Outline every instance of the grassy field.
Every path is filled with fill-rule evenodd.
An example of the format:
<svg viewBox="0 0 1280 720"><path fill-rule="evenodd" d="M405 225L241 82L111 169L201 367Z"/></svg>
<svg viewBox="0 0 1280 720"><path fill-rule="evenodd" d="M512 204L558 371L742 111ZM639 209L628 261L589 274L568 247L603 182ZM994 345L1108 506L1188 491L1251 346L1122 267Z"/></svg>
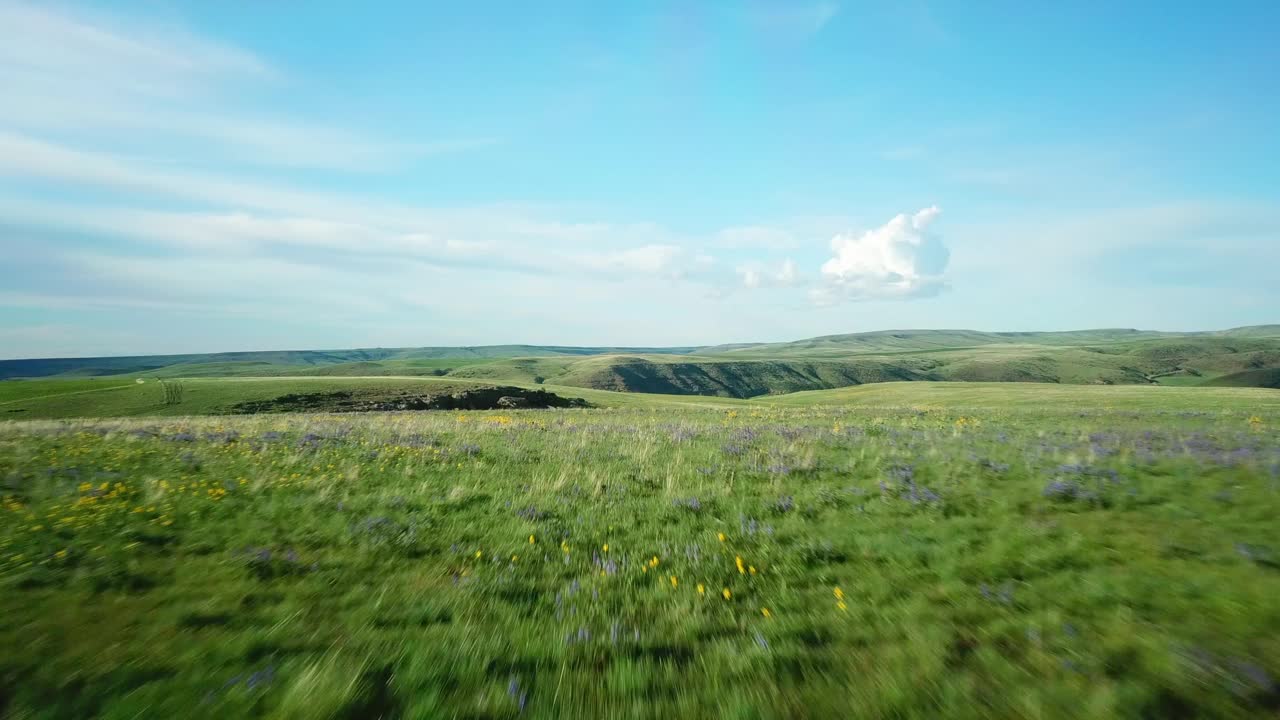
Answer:
<svg viewBox="0 0 1280 720"><path fill-rule="evenodd" d="M508 381L518 387L547 390L565 397L582 398L602 408L719 408L779 406L855 405L861 407L911 407L941 409L1043 408L1046 412L1070 411L1078 407L1105 410L1172 410L1213 408L1241 412L1280 408L1280 392L1271 389L1144 386L1081 386L1021 383L888 382L827 390L765 396L747 400L713 396L679 395L607 391L566 385ZM289 394L347 392L370 401L405 394L431 394L493 385L495 381L450 377L256 377L190 378L177 381L182 390L176 401L167 401L162 383L104 378L95 380L41 380L0 382L0 418L9 420L102 417L181 416L219 414L243 414L252 403L266 403Z"/></svg>
<svg viewBox="0 0 1280 720"><path fill-rule="evenodd" d="M1280 411L1280 392L1271 389L1144 386L1079 386L1026 383L968 383L914 382L910 383L883 383L831 390L802 392L757 400L761 404L788 406L856 406L999 411L1007 409L1038 410L1048 415L1080 411L1099 412L1142 410L1147 411Z"/></svg>
<svg viewBox="0 0 1280 720"><path fill-rule="evenodd" d="M604 410L116 419L0 424L0 717L558 718L571 717L1163 718L1273 716L1280 707L1280 530L1280 405L1265 390L1150 388L965 387L920 383L873 386L713 408L674 405L722 400L630 397L640 406ZM80 404L149 391L146 385L77 395ZM275 380L216 385L217 393L239 393ZM192 381L186 392L198 408L207 389Z"/></svg>
<svg viewBox="0 0 1280 720"><path fill-rule="evenodd" d="M405 394L432 394L479 387L494 386L494 382L446 377L241 377L187 378L174 382L182 389L177 400L167 400L163 382L105 379L92 380L40 380L0 382L0 420L48 419L86 417L174 416L221 414L243 414L246 404L267 402L291 394L349 392L360 398L374 400ZM564 397L577 397L605 407L729 407L744 405L744 401L729 398L623 393L557 385L516 382L517 386L554 392Z"/></svg>

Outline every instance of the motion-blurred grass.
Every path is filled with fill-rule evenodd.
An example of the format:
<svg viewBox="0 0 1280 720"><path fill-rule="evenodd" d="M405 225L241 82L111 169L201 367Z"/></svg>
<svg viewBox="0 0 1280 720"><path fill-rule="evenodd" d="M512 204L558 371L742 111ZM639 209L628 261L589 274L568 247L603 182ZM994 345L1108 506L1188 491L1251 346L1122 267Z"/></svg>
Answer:
<svg viewBox="0 0 1280 720"><path fill-rule="evenodd" d="M0 712L13 717L1057 717L1252 717L1276 711L1280 656L1280 542L1274 520L1280 510L1280 414L1274 409L1108 409L1080 395L1074 403L961 412L900 407L736 407L363 415L309 415L10 423L0 427Z"/></svg>

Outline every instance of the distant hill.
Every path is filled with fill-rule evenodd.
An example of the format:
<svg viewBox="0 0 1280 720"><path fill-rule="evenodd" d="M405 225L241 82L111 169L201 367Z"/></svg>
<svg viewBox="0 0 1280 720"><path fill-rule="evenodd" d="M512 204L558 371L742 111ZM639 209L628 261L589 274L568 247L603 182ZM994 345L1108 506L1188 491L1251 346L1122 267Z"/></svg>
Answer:
<svg viewBox="0 0 1280 720"><path fill-rule="evenodd" d="M243 370L270 369L269 374L281 374L313 368L353 363L390 361L443 360L469 361L526 356L577 356L624 352L661 354L689 352L697 348L631 348L499 345L468 347L378 348L373 349L227 352L223 353L117 357L0 360L0 379L59 376L80 377L146 373L181 366L188 367L191 376L216 376L244 374Z"/></svg>
<svg viewBox="0 0 1280 720"><path fill-rule="evenodd" d="M897 381L1010 382L1078 384L1276 387L1280 384L1280 324L1204 332L1174 333L1125 329L1105 329L1062 332L986 332L962 330L897 330L827 336L791 342L668 348L630 348L506 345L502 346L248 352L189 355L0 361L0 378L84 378L106 376L118 378L431 376L462 381L539 384L613 391L742 398Z"/></svg>
<svg viewBox="0 0 1280 720"><path fill-rule="evenodd" d="M1263 337L1280 338L1280 325L1263 325L1216 331L1178 333L1129 329L1102 329L1056 332L986 332L966 330L892 330L824 336L784 343L725 345L701 348L699 354L780 355L834 356L851 353L913 352L1018 344L1045 346L1074 346L1174 338L1236 338Z"/></svg>

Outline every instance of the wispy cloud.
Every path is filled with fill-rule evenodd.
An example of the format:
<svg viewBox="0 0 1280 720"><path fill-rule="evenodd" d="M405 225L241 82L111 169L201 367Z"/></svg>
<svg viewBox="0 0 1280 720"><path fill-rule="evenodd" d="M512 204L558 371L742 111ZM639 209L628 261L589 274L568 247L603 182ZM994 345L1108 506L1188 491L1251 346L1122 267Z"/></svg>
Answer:
<svg viewBox="0 0 1280 720"><path fill-rule="evenodd" d="M797 287L804 284L804 280L795 262L788 257L775 267L758 264L751 264L737 268L742 284L746 289L781 288Z"/></svg>
<svg viewBox="0 0 1280 720"><path fill-rule="evenodd" d="M364 133L292 118L281 112L245 107L246 92L286 89L298 81L253 52L195 35L180 27L157 25L138 18L122 19L79 11L72 13L47 4L0 0L0 85L5 88L5 111L0 118L0 128L40 133L57 132L90 144L109 142L151 147L165 142L181 143L184 154L202 157L210 154L247 164L321 168L355 171L383 170L436 154L476 150L499 142L497 138L485 135L420 142L387 141Z"/></svg>
<svg viewBox="0 0 1280 720"><path fill-rule="evenodd" d="M9 79L20 77L59 83L73 82L77 91L95 89L99 94L124 93L154 97L177 97L207 90L210 86L235 78L273 78L277 72L252 52L207 40L177 27L159 27L131 18L126 22L105 16L90 16L82 11L74 14L57 10L50 4L6 0L0 3L0 66Z"/></svg>
<svg viewBox="0 0 1280 720"><path fill-rule="evenodd" d="M1086 268L1105 262L1108 257L1126 254L1131 264L1141 249L1151 253L1177 252L1184 260L1190 255L1202 257L1227 257L1239 266L1280 261L1280 211L1274 204L1236 201L1211 201L1187 198L1160 203L1076 210L1047 216L1041 213L1012 215L987 221L952 225L948 237L966 250L956 258L953 270L969 273L1003 273L1009 280L1025 275L1037 283L1076 282ZM1009 268L1055 267L1056 273L1008 273Z"/></svg>

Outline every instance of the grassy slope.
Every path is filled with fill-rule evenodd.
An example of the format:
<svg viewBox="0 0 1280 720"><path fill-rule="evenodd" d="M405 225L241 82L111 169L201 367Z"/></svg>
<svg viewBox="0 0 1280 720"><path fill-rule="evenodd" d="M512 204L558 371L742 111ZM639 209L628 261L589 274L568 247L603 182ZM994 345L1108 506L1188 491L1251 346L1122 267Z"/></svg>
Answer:
<svg viewBox="0 0 1280 720"><path fill-rule="evenodd" d="M577 357L614 354L677 355L731 355L733 360L796 358L844 358L853 354L923 352L997 345L1026 345L1057 347L1121 343L1141 340L1182 338L1219 339L1280 338L1280 324L1195 333L1172 333L1131 330L1090 330L1066 332L997 333L961 330L898 330L827 336L788 343L740 344L710 347L630 348L509 345L466 347L372 348L345 350L236 352L190 355L12 360L0 360L0 379L13 377L82 376L155 372L179 364L185 369L169 371L169 375L265 375L264 367L281 366L287 374L329 365L362 364L365 374L396 374L392 368L413 366L414 362L448 361L430 367L449 367L467 362L530 357Z"/></svg>
<svg viewBox="0 0 1280 720"><path fill-rule="evenodd" d="M1101 329L1059 332L987 332L964 330L893 330L824 336L786 343L738 344L703 348L699 354L728 353L740 356L775 357L779 356L836 357L854 353L870 353L928 351L971 348L989 345L1079 346L1179 338L1280 338L1280 325L1262 325L1219 331L1183 333L1118 329Z"/></svg>
<svg viewBox="0 0 1280 720"><path fill-rule="evenodd" d="M501 382L528 388L542 388L565 397L581 397L600 407L633 408L737 408L766 406L843 405L938 407L1041 407L1069 408L1091 404L1120 410L1143 409L1179 409L1248 411L1280 405L1280 392L1248 388L1181 388L1154 386L1096 386L996 383L893 382L762 397L747 401L725 397L606 391L552 383L540 384L502 380L464 381L451 378L396 378L392 377L318 378L197 378L182 380L183 394L180 403L167 406L159 383L47 380L0 383L0 419L15 420L46 418L203 415L233 412L237 403L271 400L290 393L352 392L369 400L403 394L423 394Z"/></svg>
<svg viewBox="0 0 1280 720"><path fill-rule="evenodd" d="M473 365L492 362L492 358L444 358L440 359L395 359L354 361L320 365L277 364L260 361L181 363L156 370L142 373L132 373L124 377L163 378L212 377L262 377L267 376L294 377L313 376L358 377L381 376L438 376Z"/></svg>
<svg viewBox="0 0 1280 720"><path fill-rule="evenodd" d="M862 333L823 336L790 342L753 345L724 346L723 352L740 356L773 357L780 356L837 357L853 353L875 353L961 349L1004 344L1030 344L1051 346L1128 341L1139 339L1165 337L1165 333L1131 330L1090 330L1055 333L1050 332L998 333L963 330L891 330ZM701 350L703 354L720 351L720 347Z"/></svg>
<svg viewBox="0 0 1280 720"><path fill-rule="evenodd" d="M19 420L45 418L206 415L232 412L238 403L271 400L287 394L347 391L371 400L407 393L426 394L483 385L494 385L493 381L464 380L430 377L272 377L252 378L230 377L226 378L189 378L181 381L183 392L179 403L166 406L160 382L147 382L140 385L131 380L125 383L106 379L89 381L46 380L0 382L0 420ZM691 396L663 396L635 393L620 393L566 386L503 382L529 388L542 388L566 397L581 397L595 404L612 407L730 407L744 404L732 399Z"/></svg>
<svg viewBox="0 0 1280 720"><path fill-rule="evenodd" d="M265 365L297 369L316 366L387 361L471 360L527 356L590 355L613 352L686 353L694 348L631 348L535 346L527 345L502 345L498 346L410 348L374 348L320 351L269 351L157 356L0 360L0 379L25 377L82 376L153 373L160 369L177 365L190 366L187 375L194 374L243 374L244 369L257 365L261 376L261 367Z"/></svg>
<svg viewBox="0 0 1280 720"><path fill-rule="evenodd" d="M814 406L835 405L964 409L969 408L1069 410L1084 408L1103 410L1232 411L1240 412L1280 410L1280 393L1259 388L1187 388L1156 386L1113 386L1051 385L1016 383L965 383L920 382L916 383L887 383L820 391L801 392L752 402L782 406Z"/></svg>
<svg viewBox="0 0 1280 720"><path fill-rule="evenodd" d="M1200 384L1212 378L1251 369L1280 367L1280 340L1210 337L1151 340L1076 347L1058 347L1006 343L963 349L915 350L886 354L847 354L837 359L803 353L767 358L736 354L668 356L605 355L580 358L527 358L494 360L451 371L450 376L512 382L534 382L537 376L555 384L632 392L717 395L738 398L900 380L925 380L1094 384ZM1241 376L1242 382L1254 376Z"/></svg>
<svg viewBox="0 0 1280 720"><path fill-rule="evenodd" d="M535 348L527 346L451 349L368 350L306 353L231 353L216 361L198 357L147 372L112 375L121 380L137 377L359 377L445 376L458 380L520 384L543 383L600 390L742 398L901 380L934 381L1197 385L1213 382L1225 385L1275 385L1274 371L1280 371L1280 340L1267 325L1221 332L1175 335L1134 331L1085 331L1069 333L980 333L965 331L903 331L834 336L783 344L705 349L693 355L678 347L665 354L617 354L606 348ZM0 365L0 374L22 371L24 361ZM508 357L508 353L541 352L539 357ZM69 373L99 372L103 369L82 367Z"/></svg>
<svg viewBox="0 0 1280 720"><path fill-rule="evenodd" d="M1251 387L1280 389L1280 368L1266 368L1262 369L1249 370L1223 375L1206 382L1205 385L1219 387Z"/></svg>
<svg viewBox="0 0 1280 720"><path fill-rule="evenodd" d="M24 381L0 382L0 413L4 412L5 407L15 405L28 400L53 396L68 396L102 392L135 385L135 380L123 380L115 378L99 378L82 380Z"/></svg>
<svg viewBox="0 0 1280 720"><path fill-rule="evenodd" d="M72 395L62 393L57 380L15 382L0 384L0 399L8 397L10 386L22 387L23 394L31 395L32 387L43 387L49 391L45 397L33 397L0 405L0 416L9 419L124 416L154 415L165 416L214 414L228 412L240 402L268 400L291 393L314 393L341 390L370 395L405 390L436 391L472 385L468 383L424 378L405 379L393 378L194 378L181 381L183 392L180 403L165 406L161 383L150 382L140 385L133 382L99 392Z"/></svg>

